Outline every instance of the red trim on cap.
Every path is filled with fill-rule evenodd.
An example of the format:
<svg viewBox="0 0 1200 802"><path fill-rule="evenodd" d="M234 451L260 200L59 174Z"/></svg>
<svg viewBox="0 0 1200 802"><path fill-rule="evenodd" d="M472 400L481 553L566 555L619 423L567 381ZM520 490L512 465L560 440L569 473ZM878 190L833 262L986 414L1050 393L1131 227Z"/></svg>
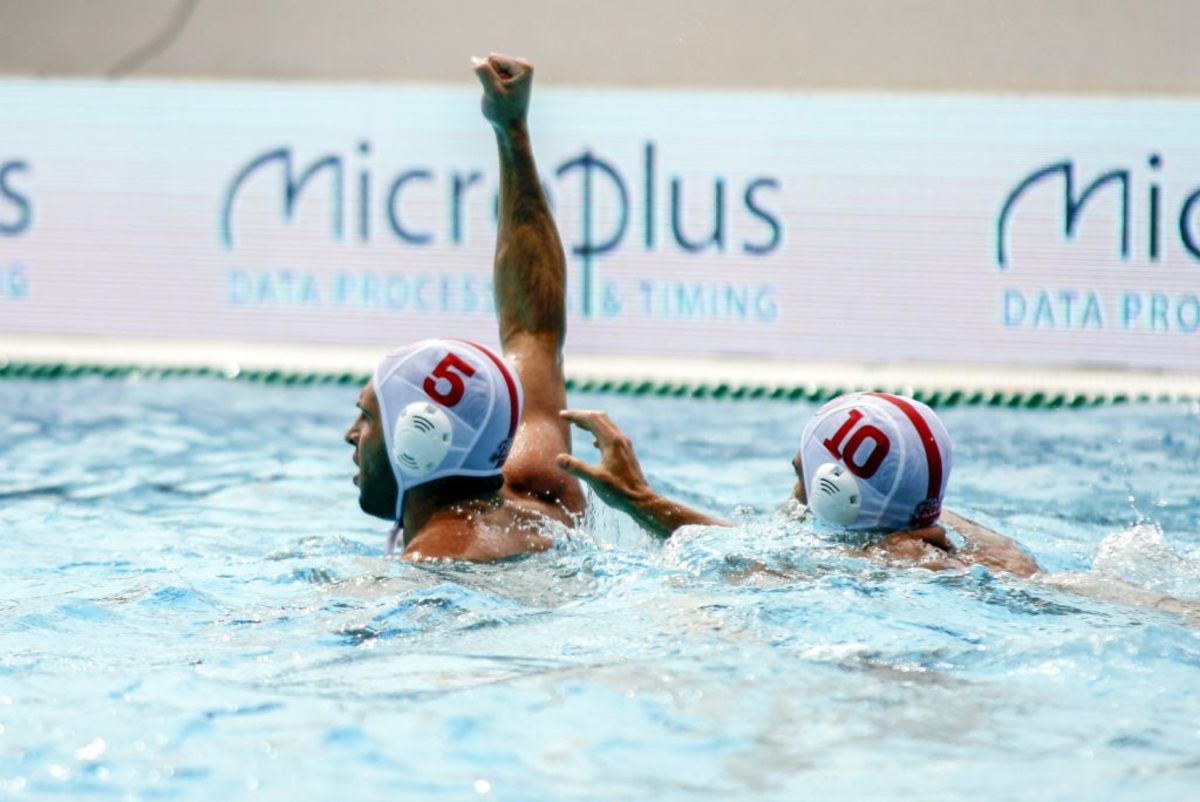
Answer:
<svg viewBox="0 0 1200 802"><path fill-rule="evenodd" d="M937 441L927 422L918 410L905 399L890 394L871 392L865 394L885 400L900 409L910 421L916 430L924 448L927 462L928 484L926 500L938 505L933 509L923 511L919 509L917 516L928 521L914 520L915 523L932 523L940 512L940 506L937 502L942 492L943 464Z"/></svg>
<svg viewBox="0 0 1200 802"><path fill-rule="evenodd" d="M508 391L510 403L510 423L508 437L513 438L518 423L519 413L519 398L515 381L504 361L488 348L474 342L465 340L457 340L470 346L482 353L492 361L500 372L505 381Z"/></svg>

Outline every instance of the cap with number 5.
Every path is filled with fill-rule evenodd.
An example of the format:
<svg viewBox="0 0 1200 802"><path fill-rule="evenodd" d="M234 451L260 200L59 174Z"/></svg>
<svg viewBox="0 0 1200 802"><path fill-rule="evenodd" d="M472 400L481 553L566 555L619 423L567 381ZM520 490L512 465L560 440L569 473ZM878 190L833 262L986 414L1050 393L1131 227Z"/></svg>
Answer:
<svg viewBox="0 0 1200 802"><path fill-rule="evenodd" d="M441 339L420 341L391 352L380 361L374 373L373 384L380 409L388 458L399 487L395 520L401 523L405 490L421 484L449 476L498 476L508 455L521 415L523 396L519 378L505 360L490 349L470 341Z"/></svg>
<svg viewBox="0 0 1200 802"><path fill-rule="evenodd" d="M928 406L916 400L890 394L862 392L843 395L828 402L815 413L803 430L800 458L809 508L821 520L858 529L885 528L898 529L931 525L938 519L951 468L953 446L944 425Z"/></svg>

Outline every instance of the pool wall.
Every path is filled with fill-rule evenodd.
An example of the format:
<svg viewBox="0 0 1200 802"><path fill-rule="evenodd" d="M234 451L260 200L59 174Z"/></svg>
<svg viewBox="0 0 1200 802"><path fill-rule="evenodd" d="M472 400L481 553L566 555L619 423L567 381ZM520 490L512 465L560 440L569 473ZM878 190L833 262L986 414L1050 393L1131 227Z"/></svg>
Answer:
<svg viewBox="0 0 1200 802"><path fill-rule="evenodd" d="M1200 21L1200 7L1180 0L1104 4L863 0L843 4L758 2L549 4L527 0L432 9L409 2L282 0L82 4L68 0L13 0L0 13L0 230L0 361L7 375L72 371L204 370L225 375L360 376L391 343L442 333L494 340L489 280L496 185L493 145L479 114L465 56L493 49L527 53L539 66L534 122L538 157L570 261L568 371L579 386L653 388L667 392L789 393L853 386L1062 398L1194 396L1200 377L1200 299L1193 276L1200 260L1200 160L1190 139L1200 113L1186 33Z"/></svg>

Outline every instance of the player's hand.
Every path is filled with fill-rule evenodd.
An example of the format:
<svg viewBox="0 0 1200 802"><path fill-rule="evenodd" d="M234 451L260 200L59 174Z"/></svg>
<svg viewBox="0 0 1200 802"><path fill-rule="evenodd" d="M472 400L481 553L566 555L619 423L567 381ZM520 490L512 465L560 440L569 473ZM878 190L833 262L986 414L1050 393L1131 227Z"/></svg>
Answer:
<svg viewBox="0 0 1200 802"><path fill-rule="evenodd" d="M563 410L560 416L594 435L594 445L601 451L599 463L594 466L568 454L559 454L557 460L558 466L588 484L605 503L618 509L628 510L649 495L651 491L643 475L631 442L603 411Z"/></svg>
<svg viewBox="0 0 1200 802"><path fill-rule="evenodd" d="M530 100L534 66L527 60L493 53L486 58L473 58L474 71L483 86L482 113L498 130L504 131L525 120Z"/></svg>

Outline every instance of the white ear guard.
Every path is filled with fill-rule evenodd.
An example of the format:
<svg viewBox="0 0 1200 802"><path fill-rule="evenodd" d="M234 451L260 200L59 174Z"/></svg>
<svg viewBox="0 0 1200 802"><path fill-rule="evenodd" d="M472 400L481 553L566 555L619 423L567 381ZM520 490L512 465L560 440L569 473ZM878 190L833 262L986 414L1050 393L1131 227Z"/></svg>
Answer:
<svg viewBox="0 0 1200 802"><path fill-rule="evenodd" d="M857 519L860 513L862 498L857 482L853 476L843 465L836 463L824 463L814 473L811 485L808 489L808 506L817 517L828 523L846 526L853 524Z"/></svg>
<svg viewBox="0 0 1200 802"><path fill-rule="evenodd" d="M397 464L402 467L406 475L414 478L427 475L439 467L449 452L453 441L453 426L445 412L434 404L422 400L408 404L398 415L394 426L393 443L393 455Z"/></svg>

